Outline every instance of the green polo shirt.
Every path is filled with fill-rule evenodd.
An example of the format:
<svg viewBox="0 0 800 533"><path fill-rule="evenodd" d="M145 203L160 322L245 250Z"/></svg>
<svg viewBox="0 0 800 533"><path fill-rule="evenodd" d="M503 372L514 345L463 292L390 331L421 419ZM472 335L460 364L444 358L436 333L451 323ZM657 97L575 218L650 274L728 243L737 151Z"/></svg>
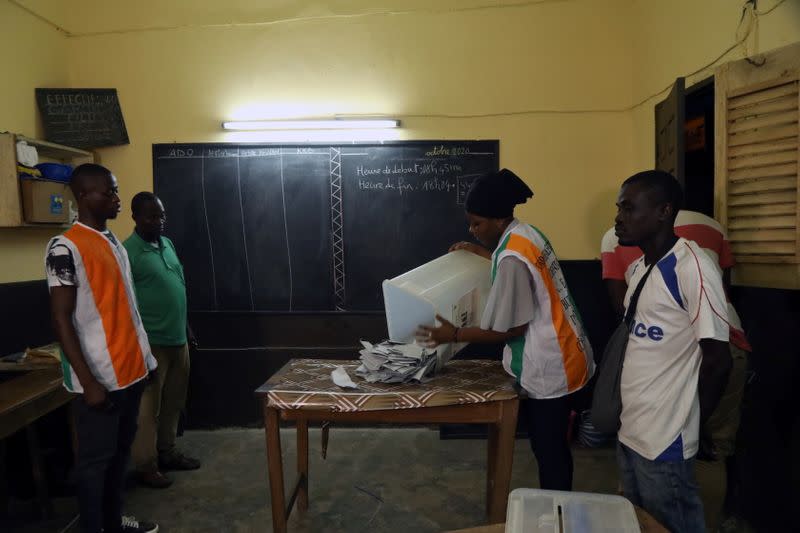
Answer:
<svg viewBox="0 0 800 533"><path fill-rule="evenodd" d="M130 237L123 242L129 257L138 306L149 341L152 345L177 346L186 344L187 304L184 274L174 246L170 239L161 236L157 245L144 240L134 231Z"/></svg>

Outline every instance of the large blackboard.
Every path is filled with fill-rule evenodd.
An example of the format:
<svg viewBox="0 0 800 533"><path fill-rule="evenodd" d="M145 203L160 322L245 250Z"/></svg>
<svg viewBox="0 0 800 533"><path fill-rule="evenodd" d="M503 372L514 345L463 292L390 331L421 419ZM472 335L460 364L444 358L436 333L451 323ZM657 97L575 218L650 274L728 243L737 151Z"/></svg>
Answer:
<svg viewBox="0 0 800 533"><path fill-rule="evenodd" d="M95 148L116 145L128 144L129 140L116 89L50 89L36 88L36 98L44 127L46 140L56 143L79 148Z"/></svg>
<svg viewBox="0 0 800 533"><path fill-rule="evenodd" d="M498 168L498 141L415 141L374 144L320 145L157 144L153 146L154 188L167 210L166 234L173 240L185 264L190 310L257 311L383 310L381 282L405 272L445 253L451 243L469 238L462 203L474 178Z"/></svg>

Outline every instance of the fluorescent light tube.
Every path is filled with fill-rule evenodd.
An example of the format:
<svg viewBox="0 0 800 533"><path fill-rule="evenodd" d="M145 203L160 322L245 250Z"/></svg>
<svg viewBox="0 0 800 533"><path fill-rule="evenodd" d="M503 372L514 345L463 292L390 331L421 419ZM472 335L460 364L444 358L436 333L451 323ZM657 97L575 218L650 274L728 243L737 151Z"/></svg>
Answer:
<svg viewBox="0 0 800 533"><path fill-rule="evenodd" d="M390 119L317 119L315 120L273 120L239 121L223 122L223 129L244 131L261 130L316 130L339 129L376 129L399 128L400 120Z"/></svg>

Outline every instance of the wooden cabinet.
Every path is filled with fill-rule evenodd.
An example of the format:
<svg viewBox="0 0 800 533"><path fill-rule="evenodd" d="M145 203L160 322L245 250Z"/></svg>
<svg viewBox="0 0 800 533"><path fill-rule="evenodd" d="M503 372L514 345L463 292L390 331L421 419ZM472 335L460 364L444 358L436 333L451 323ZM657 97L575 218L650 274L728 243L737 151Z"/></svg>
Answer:
<svg viewBox="0 0 800 533"><path fill-rule="evenodd" d="M39 162L53 162L69 164L75 166L85 163L94 162L94 155L90 152L9 133L0 133L0 227L40 227L59 226L55 224L30 224L25 222L22 204L20 182L18 177L16 143L20 141L26 141L28 145L36 148L39 156Z"/></svg>

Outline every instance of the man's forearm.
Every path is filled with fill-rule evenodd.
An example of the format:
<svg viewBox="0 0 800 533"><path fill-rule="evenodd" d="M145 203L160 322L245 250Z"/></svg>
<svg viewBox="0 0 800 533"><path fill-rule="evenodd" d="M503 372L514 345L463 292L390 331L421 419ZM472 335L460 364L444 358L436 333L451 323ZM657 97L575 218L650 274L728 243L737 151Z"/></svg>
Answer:
<svg viewBox="0 0 800 533"><path fill-rule="evenodd" d="M85 387L88 382L97 380L89 368L81 348L79 340L73 324L70 317L61 317L55 316L53 319L53 324L64 355L67 359L81 384Z"/></svg>
<svg viewBox="0 0 800 533"><path fill-rule="evenodd" d="M607 279L605 282L611 305L614 311L619 317L623 316L625 311L624 304L624 299L627 289L627 285L625 280L611 279Z"/></svg>
<svg viewBox="0 0 800 533"><path fill-rule="evenodd" d="M460 328L457 332L457 338L458 342L478 343L497 343L504 342L508 340L522 335L527 326L521 326L512 329L507 332L499 332L491 330L485 330L478 327L472 327Z"/></svg>
<svg viewBox="0 0 800 533"><path fill-rule="evenodd" d="M715 346L704 345L702 341L703 357L700 368L700 374L698 386L700 409L700 419L701 427L704 426L715 410L725 390L732 365L732 361L727 343L715 342Z"/></svg>
<svg viewBox="0 0 800 533"><path fill-rule="evenodd" d="M186 330L187 338L189 345L196 348L198 343L196 336L190 325L187 320Z"/></svg>

